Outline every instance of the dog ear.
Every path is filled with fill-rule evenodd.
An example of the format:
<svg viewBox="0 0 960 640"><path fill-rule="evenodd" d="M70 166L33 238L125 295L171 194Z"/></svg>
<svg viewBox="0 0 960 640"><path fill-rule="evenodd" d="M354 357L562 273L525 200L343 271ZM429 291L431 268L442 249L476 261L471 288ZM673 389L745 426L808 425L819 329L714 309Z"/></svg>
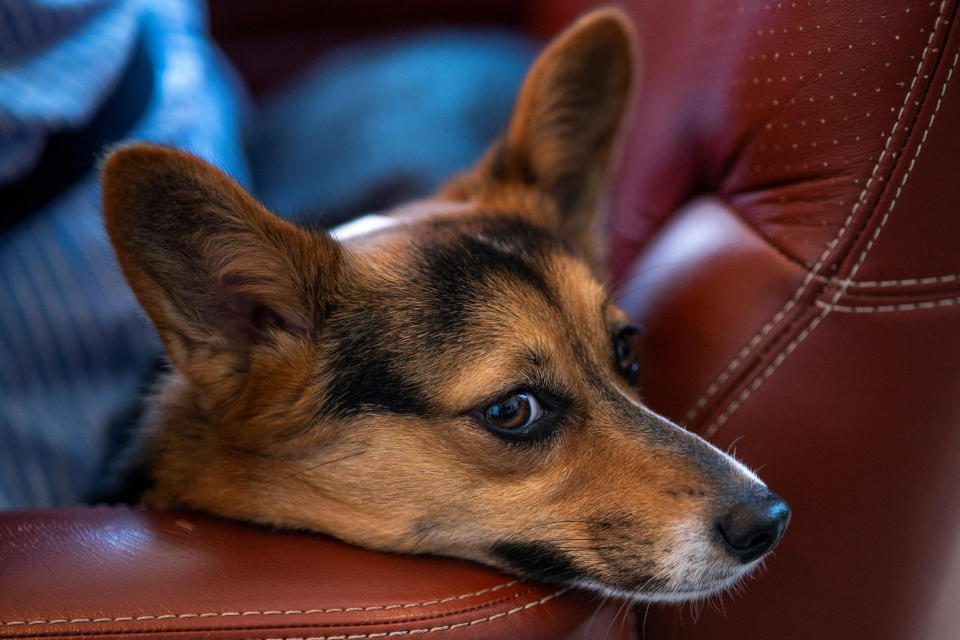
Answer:
<svg viewBox="0 0 960 640"><path fill-rule="evenodd" d="M106 227L121 267L138 300L155 325L174 365L186 376L201 385L215 361L239 370L246 366L252 348L275 349L281 342L310 340L322 323L323 305L336 284L342 260L339 244L323 232L310 232L283 221L264 209L231 178L207 163L187 153L152 145L137 145L115 151L104 164L102 190Z"/></svg>
<svg viewBox="0 0 960 640"><path fill-rule="evenodd" d="M626 15L616 9L600 9L584 16L553 40L534 63L521 88L505 138L487 154L480 166L480 180L534 185L549 196L559 212L559 220L551 221L565 239L592 254L593 230L615 144L630 97L634 73L635 39L633 29Z"/></svg>

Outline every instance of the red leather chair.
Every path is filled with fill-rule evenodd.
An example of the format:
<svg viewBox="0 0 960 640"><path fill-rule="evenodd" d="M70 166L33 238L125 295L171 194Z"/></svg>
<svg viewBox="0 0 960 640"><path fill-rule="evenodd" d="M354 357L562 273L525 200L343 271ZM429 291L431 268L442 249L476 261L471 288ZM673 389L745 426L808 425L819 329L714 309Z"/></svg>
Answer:
<svg viewBox="0 0 960 640"><path fill-rule="evenodd" d="M449 560L375 555L317 537L265 531L194 515L106 509L0 514L0 635L154 635L164 632L221 637L375 637L437 633L452 637L628 637L641 631L645 638L955 638L960 615L960 296L960 181L953 178L960 145L960 90L952 79L960 52L956 0L885 2L810 0L715 2L632 0L626 3L642 34L645 78L610 219L610 263L624 308L647 327L644 393L651 406L736 452L791 504L794 520L763 575L717 607L640 609L642 624L591 596L522 585L487 569ZM592 3L587 0L538 0L529 6L530 16L542 32L554 31Z"/></svg>
<svg viewBox="0 0 960 640"><path fill-rule="evenodd" d="M794 512L790 527L761 578L715 609L707 606L695 622L681 609L651 611L644 628L648 638L960 638L960 259L960 82L957 1L767 0L715 2L631 0L624 3L640 28L646 76L610 221L611 263L624 309L646 327L643 391L651 407L737 453L789 502ZM542 1L549 30L595 3Z"/></svg>

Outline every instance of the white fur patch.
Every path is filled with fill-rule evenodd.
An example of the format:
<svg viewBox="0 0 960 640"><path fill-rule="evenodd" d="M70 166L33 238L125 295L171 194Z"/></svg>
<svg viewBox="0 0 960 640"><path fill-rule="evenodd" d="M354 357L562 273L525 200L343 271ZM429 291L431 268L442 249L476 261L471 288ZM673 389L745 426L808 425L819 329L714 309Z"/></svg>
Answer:
<svg viewBox="0 0 960 640"><path fill-rule="evenodd" d="M368 214L339 226L330 231L330 235L338 241L345 241L395 226L399 222L394 218L376 214Z"/></svg>

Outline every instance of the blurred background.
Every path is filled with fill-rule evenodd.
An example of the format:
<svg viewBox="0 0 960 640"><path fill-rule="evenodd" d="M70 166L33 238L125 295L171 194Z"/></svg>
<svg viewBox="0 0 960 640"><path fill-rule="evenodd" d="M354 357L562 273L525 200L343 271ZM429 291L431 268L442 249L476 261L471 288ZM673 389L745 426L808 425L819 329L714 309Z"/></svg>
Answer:
<svg viewBox="0 0 960 640"><path fill-rule="evenodd" d="M322 2L235 0L0 0L0 509L71 505L90 499L103 472L101 463L136 416L139 396L150 381L161 350L157 338L123 282L102 227L96 165L109 147L131 141L151 141L187 150L221 167L279 215L328 227L431 191L443 178L470 165L504 126L517 88L538 44L526 5L505 0L477 3L442 0Z"/></svg>

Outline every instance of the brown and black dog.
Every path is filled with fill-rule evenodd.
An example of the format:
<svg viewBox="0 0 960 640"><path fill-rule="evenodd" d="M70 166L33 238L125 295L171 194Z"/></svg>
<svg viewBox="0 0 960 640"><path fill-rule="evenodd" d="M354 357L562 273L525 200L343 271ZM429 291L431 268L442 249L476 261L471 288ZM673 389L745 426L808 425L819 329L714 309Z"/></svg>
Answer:
<svg viewBox="0 0 960 640"><path fill-rule="evenodd" d="M272 215L223 173L189 154L145 144L114 151L103 168L105 222L124 274L157 329L175 370L155 392L144 426L152 487L144 499L155 507L187 507L276 526L315 530L370 549L451 555L490 564L532 579L581 585L638 598L682 601L723 590L750 571L780 541L790 509L740 463L643 406L634 387L638 367L633 328L598 279L595 234L599 205L634 77L634 42L629 22L615 10L600 10L581 19L547 47L526 78L508 129L472 170L454 179L432 198L331 234L299 228Z"/></svg>

